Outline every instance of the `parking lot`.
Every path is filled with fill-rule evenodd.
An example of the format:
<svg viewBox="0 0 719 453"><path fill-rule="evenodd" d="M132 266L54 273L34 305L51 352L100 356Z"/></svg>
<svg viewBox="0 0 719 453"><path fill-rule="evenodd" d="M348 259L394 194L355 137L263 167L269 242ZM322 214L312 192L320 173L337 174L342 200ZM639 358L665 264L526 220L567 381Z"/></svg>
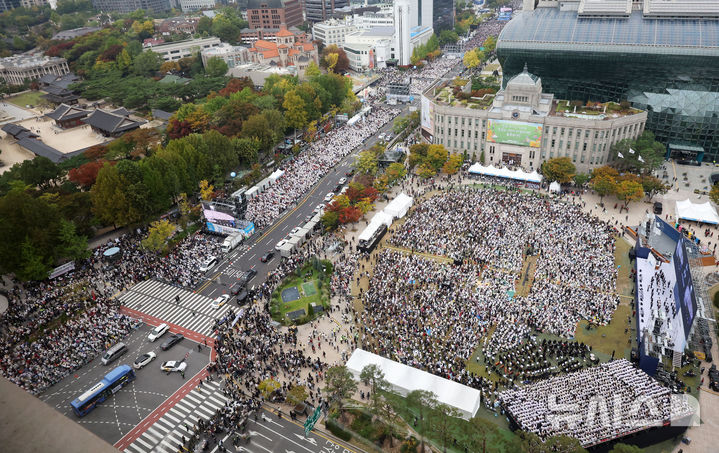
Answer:
<svg viewBox="0 0 719 453"><path fill-rule="evenodd" d="M197 344L186 338L168 350L163 352L159 346L169 338L169 332L152 344L146 339L152 327L145 324L124 339L129 351L108 366L103 366L99 357L67 377L40 396L40 399L68 417L76 421L111 444L116 442L183 385L185 381L203 369L209 362L209 349L204 347L198 353ZM72 401L102 379L109 371L122 364L131 365L140 355L152 351L158 356L142 369L136 371L136 379L109 398L84 417L80 418L75 415L70 405ZM186 356L187 366L184 379L179 373L166 373L160 370L160 366L164 361L181 360Z"/></svg>

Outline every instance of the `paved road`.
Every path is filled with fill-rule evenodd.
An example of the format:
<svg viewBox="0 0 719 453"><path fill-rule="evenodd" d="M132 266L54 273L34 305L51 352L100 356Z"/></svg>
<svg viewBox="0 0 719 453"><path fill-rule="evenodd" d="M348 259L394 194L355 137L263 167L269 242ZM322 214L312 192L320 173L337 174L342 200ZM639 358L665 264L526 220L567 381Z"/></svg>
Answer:
<svg viewBox="0 0 719 453"><path fill-rule="evenodd" d="M279 217L273 225L257 233L246 243L233 250L219 262L217 266L208 273L208 278L198 286L196 291L201 294L213 298L224 293L229 293L230 286L238 279L242 272L252 268L258 272L257 276L249 282L248 287L261 284L269 273L273 271L279 264L279 253L275 252L275 257L267 263L261 263L260 258L266 251L274 251L275 245L282 239L286 237L293 228L304 225L317 205L323 202L326 195L334 190L340 180L351 168L359 151L369 148L379 141L378 135L391 130L393 121L390 121L374 135L366 140L362 146L346 157L332 170L328 173L306 194L299 200L295 206ZM409 112L409 105L398 106L390 106L402 109L400 116L406 116ZM418 99L411 105L418 106Z"/></svg>
<svg viewBox="0 0 719 453"><path fill-rule="evenodd" d="M41 395L40 399L65 415L112 444L121 438L165 401L186 382L178 372L168 375L160 370L160 363L171 360L180 360L187 355L187 365L186 375L192 376L205 368L209 361L209 349L204 347L202 352L198 352L195 343L186 339L166 352L160 349L164 336L152 344L146 339L151 327L144 325L123 340L130 351L108 366L103 366L98 358L53 386ZM131 365L138 356L149 351L157 353L157 358L143 369L136 371L136 379L82 418L77 417L71 409L70 402L102 379L109 371L122 364Z"/></svg>

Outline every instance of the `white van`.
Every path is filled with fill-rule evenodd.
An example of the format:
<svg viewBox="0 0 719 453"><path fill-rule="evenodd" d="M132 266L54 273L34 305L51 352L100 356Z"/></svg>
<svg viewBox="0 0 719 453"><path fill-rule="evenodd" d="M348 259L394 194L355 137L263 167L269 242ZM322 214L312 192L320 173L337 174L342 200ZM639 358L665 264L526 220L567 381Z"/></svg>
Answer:
<svg viewBox="0 0 719 453"><path fill-rule="evenodd" d="M152 330L148 336L148 341L153 342L159 338L165 333L169 330L169 326L164 323L159 325L154 329Z"/></svg>
<svg viewBox="0 0 719 453"><path fill-rule="evenodd" d="M109 348L103 356L101 361L104 366L109 364L127 352L128 352L128 348L124 343L120 342Z"/></svg>

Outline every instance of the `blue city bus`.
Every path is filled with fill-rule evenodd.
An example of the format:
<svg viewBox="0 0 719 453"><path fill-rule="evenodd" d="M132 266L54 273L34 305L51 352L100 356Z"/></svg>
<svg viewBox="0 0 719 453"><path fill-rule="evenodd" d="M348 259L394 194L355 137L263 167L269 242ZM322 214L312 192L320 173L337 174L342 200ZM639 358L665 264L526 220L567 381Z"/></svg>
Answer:
<svg viewBox="0 0 719 453"><path fill-rule="evenodd" d="M77 416L82 417L94 409L97 404L101 403L118 391L125 385L135 379L135 372L129 365L120 365L105 375L103 379L70 403Z"/></svg>

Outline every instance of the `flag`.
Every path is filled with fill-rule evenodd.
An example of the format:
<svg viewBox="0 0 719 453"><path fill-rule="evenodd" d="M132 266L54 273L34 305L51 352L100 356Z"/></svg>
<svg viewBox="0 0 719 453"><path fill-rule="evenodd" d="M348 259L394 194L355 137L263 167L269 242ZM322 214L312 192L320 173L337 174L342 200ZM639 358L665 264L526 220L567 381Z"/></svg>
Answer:
<svg viewBox="0 0 719 453"><path fill-rule="evenodd" d="M624 157L621 152L618 152L618 158L622 158L623 159Z"/></svg>
<svg viewBox="0 0 719 453"><path fill-rule="evenodd" d="M638 156L638 160L643 163L645 162L643 158L640 156Z"/></svg>
<svg viewBox="0 0 719 453"><path fill-rule="evenodd" d="M628 148L630 149L628 150L630 154L634 154L635 152L632 148Z"/></svg>

